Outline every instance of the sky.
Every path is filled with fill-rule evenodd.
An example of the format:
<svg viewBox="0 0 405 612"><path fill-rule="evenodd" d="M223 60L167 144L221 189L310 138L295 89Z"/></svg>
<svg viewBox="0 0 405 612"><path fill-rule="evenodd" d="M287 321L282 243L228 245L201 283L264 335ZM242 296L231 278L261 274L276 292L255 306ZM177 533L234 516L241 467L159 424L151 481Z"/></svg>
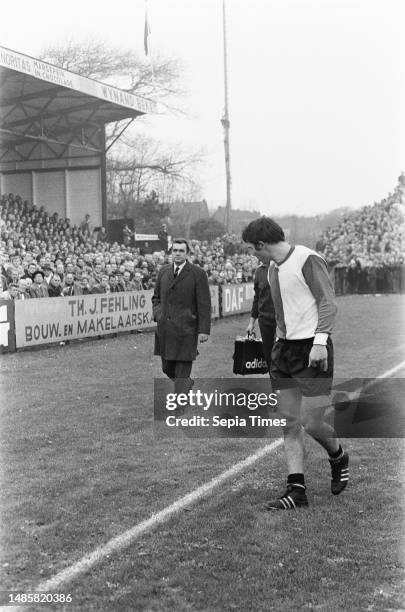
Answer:
<svg viewBox="0 0 405 612"><path fill-rule="evenodd" d="M403 116L405 81L403 61L405 8L402 0L226 0L228 48L230 135L233 208L257 210L264 214L320 214L341 206L359 207L383 199L396 185L398 176L405 167L405 153ZM224 108L222 27L222 0L147 0L153 51L180 58L184 66L183 84L189 93L182 105L187 108L187 118L174 115L149 117L141 129L166 142L179 143L190 151L205 149L205 162L200 171L201 193L212 210L226 201L223 133L220 121ZM0 44L22 53L37 56L45 46L69 40L78 41L89 39L105 40L110 45L143 53L145 0L117 0L113 2L81 0L68 0L65 8L51 0L21 0L2 4L2 28Z"/></svg>

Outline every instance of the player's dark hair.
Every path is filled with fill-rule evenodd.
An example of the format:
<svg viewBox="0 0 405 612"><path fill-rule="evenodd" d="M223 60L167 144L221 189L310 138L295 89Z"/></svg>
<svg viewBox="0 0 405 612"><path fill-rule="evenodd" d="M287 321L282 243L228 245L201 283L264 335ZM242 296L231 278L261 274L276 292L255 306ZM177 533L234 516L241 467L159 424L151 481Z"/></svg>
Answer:
<svg viewBox="0 0 405 612"><path fill-rule="evenodd" d="M173 239L172 244L172 248L175 243L185 244L186 246L186 252L189 253L190 249L189 245L187 240L183 238L175 238L177 239Z"/></svg>
<svg viewBox="0 0 405 612"><path fill-rule="evenodd" d="M284 230L273 219L263 216L249 223L249 225L242 231L242 241L256 245L260 242L275 244L285 240Z"/></svg>

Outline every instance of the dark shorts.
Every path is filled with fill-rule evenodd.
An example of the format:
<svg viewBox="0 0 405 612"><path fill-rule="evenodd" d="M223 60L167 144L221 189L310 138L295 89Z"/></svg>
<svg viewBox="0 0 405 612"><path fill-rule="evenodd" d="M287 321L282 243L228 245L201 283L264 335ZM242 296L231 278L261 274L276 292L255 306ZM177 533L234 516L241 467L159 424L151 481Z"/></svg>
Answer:
<svg viewBox="0 0 405 612"><path fill-rule="evenodd" d="M313 345L313 338L298 340L277 340L273 348L270 374L270 378L275 381L273 386L278 389L295 388L300 389L302 396L313 397L330 394L333 380L333 345L329 336L327 343L328 363L328 368L326 372L322 371L319 367L308 367L309 357L310 352Z"/></svg>

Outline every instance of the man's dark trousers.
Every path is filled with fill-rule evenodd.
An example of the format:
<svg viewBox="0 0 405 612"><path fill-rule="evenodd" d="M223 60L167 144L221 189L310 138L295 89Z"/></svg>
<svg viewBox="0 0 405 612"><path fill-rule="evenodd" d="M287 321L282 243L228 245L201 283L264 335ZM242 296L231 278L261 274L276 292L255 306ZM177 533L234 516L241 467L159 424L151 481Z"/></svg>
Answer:
<svg viewBox="0 0 405 612"><path fill-rule="evenodd" d="M263 355L267 362L270 372L271 356L272 350L275 339L276 325L275 321L269 321L259 316L258 322L262 340L263 346Z"/></svg>
<svg viewBox="0 0 405 612"><path fill-rule="evenodd" d="M193 361L181 361L167 360L162 358L162 372L174 381L174 393L187 393L193 387L193 382L190 377Z"/></svg>

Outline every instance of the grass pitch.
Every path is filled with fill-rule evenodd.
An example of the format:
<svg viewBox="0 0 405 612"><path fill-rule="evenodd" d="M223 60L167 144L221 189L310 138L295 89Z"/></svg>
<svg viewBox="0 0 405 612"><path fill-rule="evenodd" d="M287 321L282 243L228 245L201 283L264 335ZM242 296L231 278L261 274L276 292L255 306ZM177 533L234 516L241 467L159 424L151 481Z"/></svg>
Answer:
<svg viewBox="0 0 405 612"><path fill-rule="evenodd" d="M153 376L160 376L159 361L152 356L152 334L132 334L108 339L83 342L2 356L1 458L2 462L1 524L2 528L1 589L26 592L107 541L145 519L258 449L267 441L230 439L202 440L188 438L154 440L152 422ZM73 582L60 587L59 592L72 593L73 601L65 610L107 610L188 611L317 609L322 610L402 610L400 597L402 505L400 482L403 443L399 440L346 440L352 459L352 481L346 492L334 499L329 493L329 466L320 448L308 441L307 476L310 510L272 514L262 510L263 501L283 487L285 476L282 450L276 451L208 497L141 538L124 551L112 556ZM402 296L355 296L340 298L337 328L334 336L337 378L377 376L404 360L405 332L402 313L405 301ZM232 376L233 337L245 330L249 316L215 322L210 342L203 346L192 376Z"/></svg>

